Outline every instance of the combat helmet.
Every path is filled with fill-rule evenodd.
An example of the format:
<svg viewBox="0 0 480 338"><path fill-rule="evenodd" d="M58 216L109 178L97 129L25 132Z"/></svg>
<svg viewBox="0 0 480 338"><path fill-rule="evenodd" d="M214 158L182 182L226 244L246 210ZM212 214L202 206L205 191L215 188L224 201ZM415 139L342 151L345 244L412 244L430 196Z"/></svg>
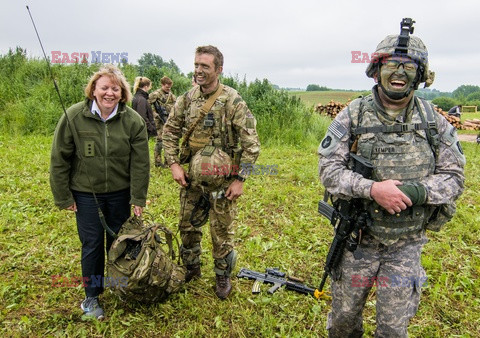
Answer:
<svg viewBox="0 0 480 338"><path fill-rule="evenodd" d="M425 82L425 87L429 86L433 83L434 77L434 72L430 71L428 65L428 52L426 47L422 40L418 37L408 35L414 31L413 23L416 22L409 18L404 18L401 23L401 33L387 36L378 44L369 64L366 70L366 75L372 79L376 73L379 74L379 68L383 59L393 56L408 57L415 61L418 65L417 76L413 84L413 89L417 89L420 83Z"/></svg>
<svg viewBox="0 0 480 338"><path fill-rule="evenodd" d="M191 160L190 169L191 185L193 186L202 187L208 190L218 189L227 179L230 175L230 171L232 170L232 164L230 156L217 147L207 145L196 153Z"/></svg>

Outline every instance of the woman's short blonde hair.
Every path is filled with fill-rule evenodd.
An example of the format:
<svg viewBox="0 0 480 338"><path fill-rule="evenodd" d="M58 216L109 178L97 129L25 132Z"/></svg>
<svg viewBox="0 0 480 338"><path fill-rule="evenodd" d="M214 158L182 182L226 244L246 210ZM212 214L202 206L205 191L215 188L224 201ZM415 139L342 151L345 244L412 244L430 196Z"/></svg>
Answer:
<svg viewBox="0 0 480 338"><path fill-rule="evenodd" d="M121 87L121 97L120 102L125 103L131 101L132 95L130 92L130 86L126 79L124 75L119 68L112 64L108 64L100 68L97 72L93 74L85 88L85 93L86 97L93 101L95 98L93 94L97 80L103 76L107 76L115 83Z"/></svg>

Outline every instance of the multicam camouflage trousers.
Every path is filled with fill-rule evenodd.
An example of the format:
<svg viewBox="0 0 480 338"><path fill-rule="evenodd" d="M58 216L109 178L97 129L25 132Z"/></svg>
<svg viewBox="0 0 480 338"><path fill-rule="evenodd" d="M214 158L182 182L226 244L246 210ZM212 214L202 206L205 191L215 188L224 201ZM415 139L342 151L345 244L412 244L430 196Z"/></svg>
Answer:
<svg viewBox="0 0 480 338"><path fill-rule="evenodd" d="M163 130L163 123L157 121L157 118L155 121L157 132L156 143L154 149L154 160L156 165L158 166L163 164L164 162L161 155L163 147L163 140L162 136Z"/></svg>
<svg viewBox="0 0 480 338"><path fill-rule="evenodd" d="M228 267L223 266L223 259L233 250L234 244L234 227L233 222L235 215L235 203L223 197L215 200L210 192L209 199L211 207L209 213L210 229L210 233L212 241L212 254L217 268L224 270ZM190 217L196 203L202 195L203 191L197 188L188 188L190 189L181 188L180 193L180 222L179 226L182 243L181 255L184 265L198 264L200 260L201 249L202 229L205 225L201 227L193 227L190 222Z"/></svg>
<svg viewBox="0 0 480 338"><path fill-rule="evenodd" d="M329 337L361 337L363 333L363 319L362 312L371 288L376 285L376 330L375 337L407 337L407 328L409 321L417 311L420 299L421 287L427 280L425 273L421 265L420 257L423 246L427 241L424 231L407 239L402 239L390 246L385 246L369 235L365 236L355 252L356 260L352 253L346 250L341 264L338 271L337 280L332 282L332 311L328 314L327 323L327 330L329 330Z"/></svg>

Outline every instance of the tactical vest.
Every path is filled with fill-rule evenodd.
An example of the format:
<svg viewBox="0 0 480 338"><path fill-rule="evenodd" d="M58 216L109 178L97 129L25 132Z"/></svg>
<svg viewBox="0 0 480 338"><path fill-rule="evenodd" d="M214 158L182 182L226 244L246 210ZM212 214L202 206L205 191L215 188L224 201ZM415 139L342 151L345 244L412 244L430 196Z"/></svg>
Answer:
<svg viewBox="0 0 480 338"><path fill-rule="evenodd" d="M418 98L415 99L410 123L395 123L388 125L381 122L375 105L373 96L356 100L348 107L352 123L351 135L358 140L357 153L370 161L375 167L372 178L375 182L391 179L406 182L414 182L434 173L436 155L438 147L438 133L432 108L428 103ZM404 235L416 233L422 230L431 215L431 208L427 206L414 206L393 215L389 213L375 202L365 200L365 207L369 212L373 222L367 231L372 235L383 242L394 242Z"/></svg>
<svg viewBox="0 0 480 338"><path fill-rule="evenodd" d="M201 186L205 189L217 189L237 173L240 160L241 149L238 145L238 136L233 132L232 121L232 116L229 116L229 109L228 105L232 104L229 100L233 90L224 86L222 91L207 114L204 115L203 120L198 123L192 133L188 142L188 146L191 156L189 172L192 178L192 186ZM185 114L185 123L187 130L191 127L201 115L201 108L208 99L197 94L201 87L197 86L185 96L188 101L188 109Z"/></svg>
<svg viewBox="0 0 480 338"><path fill-rule="evenodd" d="M226 96L223 92L217 99L209 112L205 115L204 120L199 123L193 132L189 140L189 146L194 154L205 147L207 145L212 145L219 148L228 153L227 145L229 144L229 140L227 136L227 129L230 129L228 134L234 134L230 132L231 128L231 117L227 116L227 106L228 92ZM201 112L201 108L206 101L206 98L201 96L195 95L200 89L199 85L185 97L190 101L189 103L189 108L186 113L185 120L187 129L199 116Z"/></svg>

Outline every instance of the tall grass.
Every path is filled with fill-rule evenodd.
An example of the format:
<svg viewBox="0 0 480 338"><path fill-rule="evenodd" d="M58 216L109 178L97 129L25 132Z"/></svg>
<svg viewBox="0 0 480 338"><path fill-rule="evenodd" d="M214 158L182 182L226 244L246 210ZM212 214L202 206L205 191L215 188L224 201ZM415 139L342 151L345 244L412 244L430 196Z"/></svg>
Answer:
<svg viewBox="0 0 480 338"><path fill-rule="evenodd" d="M6 55L0 55L0 132L21 135L36 134L51 135L62 112L60 102L54 87L45 61L38 59L27 59L24 49L18 48L14 51L10 50ZM277 90L266 80L257 80L249 84L234 78L222 78L223 82L237 89L245 100L258 121L258 130L262 144L287 144L302 147L307 144L318 143L325 131L327 124L299 99L289 96L285 91ZM62 98L66 107L84 99L84 88L92 74L99 69L100 64L81 64L52 64L53 73L59 87ZM159 69L150 66L145 72L156 82L162 75L169 75L173 80L177 90L176 94L183 94L190 84L190 78L163 67ZM133 83L135 77L139 75L137 65L123 64L121 68L129 82Z"/></svg>

